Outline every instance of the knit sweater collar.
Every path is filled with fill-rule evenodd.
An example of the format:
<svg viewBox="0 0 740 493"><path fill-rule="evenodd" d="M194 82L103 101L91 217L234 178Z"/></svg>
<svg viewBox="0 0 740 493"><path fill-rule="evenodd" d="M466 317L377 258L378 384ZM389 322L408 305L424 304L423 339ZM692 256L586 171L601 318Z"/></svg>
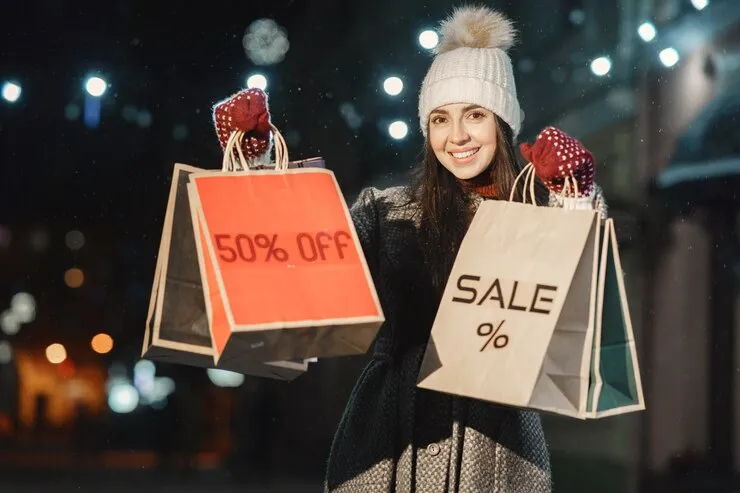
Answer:
<svg viewBox="0 0 740 493"><path fill-rule="evenodd" d="M493 184L493 166L489 166L488 168L475 177L468 179L459 179L458 182L466 189L484 198L494 198L497 196L495 188Z"/></svg>

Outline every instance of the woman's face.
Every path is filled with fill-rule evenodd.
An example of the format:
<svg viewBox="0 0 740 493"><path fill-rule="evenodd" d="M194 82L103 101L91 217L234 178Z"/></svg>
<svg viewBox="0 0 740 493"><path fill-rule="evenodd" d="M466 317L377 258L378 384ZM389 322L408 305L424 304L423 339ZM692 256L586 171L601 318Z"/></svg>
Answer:
<svg viewBox="0 0 740 493"><path fill-rule="evenodd" d="M439 107L430 113L428 136L432 148L439 162L458 179L470 179L476 177L486 169L493 160L497 147L497 134L498 130L494 114L490 111L479 106L462 103L456 103Z"/></svg>

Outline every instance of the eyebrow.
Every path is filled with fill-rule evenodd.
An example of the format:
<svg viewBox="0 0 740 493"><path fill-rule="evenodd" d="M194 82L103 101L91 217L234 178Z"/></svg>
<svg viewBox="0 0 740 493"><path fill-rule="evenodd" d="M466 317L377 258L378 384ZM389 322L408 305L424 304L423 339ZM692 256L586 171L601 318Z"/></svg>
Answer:
<svg viewBox="0 0 740 493"><path fill-rule="evenodd" d="M472 104L467 106L463 108L463 112L465 112L469 111L473 109L484 109L479 105ZM440 114L449 115L449 114L446 110L440 109L436 109L431 112L431 114Z"/></svg>

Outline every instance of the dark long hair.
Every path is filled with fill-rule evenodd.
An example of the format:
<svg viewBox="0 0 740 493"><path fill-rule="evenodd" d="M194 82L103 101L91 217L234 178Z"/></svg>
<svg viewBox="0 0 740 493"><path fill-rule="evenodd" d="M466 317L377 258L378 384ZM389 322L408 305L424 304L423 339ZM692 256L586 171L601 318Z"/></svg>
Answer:
<svg viewBox="0 0 740 493"><path fill-rule="evenodd" d="M421 165L414 170L411 185L411 196L421 209L419 242L432 283L440 296L450 273L461 242L466 233L474 212L471 206L471 194L437 159L427 138ZM519 154L515 149L512 128L505 122L494 114L497 125L497 146L490 170L492 176L494 189L498 192L498 199L507 201L515 180L525 165ZM535 200L538 205L548 204L549 192L540 179L535 180ZM520 179L513 200L521 201L523 190L523 179Z"/></svg>

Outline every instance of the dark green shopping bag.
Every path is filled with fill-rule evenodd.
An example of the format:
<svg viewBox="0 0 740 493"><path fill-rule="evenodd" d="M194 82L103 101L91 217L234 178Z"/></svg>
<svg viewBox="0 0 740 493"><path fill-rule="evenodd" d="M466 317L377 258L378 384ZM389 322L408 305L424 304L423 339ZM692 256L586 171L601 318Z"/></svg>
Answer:
<svg viewBox="0 0 740 493"><path fill-rule="evenodd" d="M601 249L599 253L595 322L588 399L588 411L587 418L599 418L642 410L645 408L633 330L631 322L614 224L612 219L608 219L603 223Z"/></svg>

